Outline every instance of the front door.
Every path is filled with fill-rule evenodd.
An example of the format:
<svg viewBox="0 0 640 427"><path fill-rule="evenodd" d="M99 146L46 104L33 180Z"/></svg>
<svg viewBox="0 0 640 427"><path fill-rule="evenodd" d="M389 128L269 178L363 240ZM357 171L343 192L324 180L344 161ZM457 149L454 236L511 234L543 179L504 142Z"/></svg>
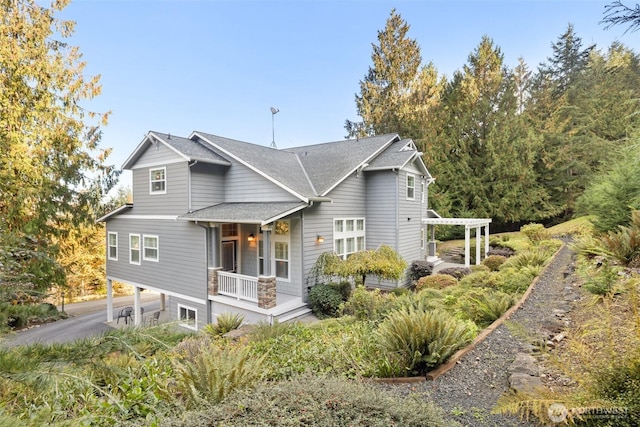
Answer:
<svg viewBox="0 0 640 427"><path fill-rule="evenodd" d="M222 267L224 271L236 272L237 268L236 263L236 243L235 239L230 241L222 241Z"/></svg>

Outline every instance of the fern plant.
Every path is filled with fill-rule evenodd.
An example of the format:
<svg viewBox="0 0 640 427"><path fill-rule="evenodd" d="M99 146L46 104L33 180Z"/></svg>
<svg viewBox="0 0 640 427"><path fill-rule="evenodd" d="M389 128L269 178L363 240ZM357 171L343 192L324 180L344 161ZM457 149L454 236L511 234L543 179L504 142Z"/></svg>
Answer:
<svg viewBox="0 0 640 427"><path fill-rule="evenodd" d="M260 379L262 371L261 366L266 354L257 358L250 354L248 347L227 346L222 348L216 345L203 345L198 353L191 359L183 359L177 358L174 362L174 371L176 375L176 390L183 398L187 407L194 407L206 403L218 403L233 390L252 386Z"/></svg>
<svg viewBox="0 0 640 427"><path fill-rule="evenodd" d="M467 323L454 318L442 310L424 311L409 307L391 312L388 316L379 326L376 333L383 348L397 357L397 361L407 374L424 374L429 369L439 365L444 362L456 351L468 343L473 339L475 331L473 327Z"/></svg>

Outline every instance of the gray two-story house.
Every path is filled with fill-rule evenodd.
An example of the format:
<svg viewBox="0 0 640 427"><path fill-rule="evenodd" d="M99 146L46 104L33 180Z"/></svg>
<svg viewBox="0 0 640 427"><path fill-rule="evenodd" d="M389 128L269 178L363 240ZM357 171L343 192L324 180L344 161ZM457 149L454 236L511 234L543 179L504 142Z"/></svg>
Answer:
<svg viewBox="0 0 640 427"><path fill-rule="evenodd" d="M392 134L283 149L275 149L195 131L187 138L150 131L122 166L133 173L133 204L124 206L99 219L106 223L107 257L108 316L112 321L111 292L113 280L127 284L135 289L136 323L140 323L139 290L148 289L162 294L172 318L194 330L225 312L241 312L251 321L278 319L284 321L308 311L305 301L309 286L314 284L309 277L317 256L331 250L344 259L356 251L387 245L392 247L408 262L427 258L427 219L435 215L427 209L428 187L433 180L413 142ZM372 277L370 285L390 288L404 285L409 281L385 282Z"/></svg>

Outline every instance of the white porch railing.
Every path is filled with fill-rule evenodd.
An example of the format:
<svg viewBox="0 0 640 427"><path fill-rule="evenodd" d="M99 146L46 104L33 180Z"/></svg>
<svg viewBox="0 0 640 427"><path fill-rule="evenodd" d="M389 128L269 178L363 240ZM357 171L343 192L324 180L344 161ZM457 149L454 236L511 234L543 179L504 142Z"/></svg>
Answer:
<svg viewBox="0 0 640 427"><path fill-rule="evenodd" d="M237 298L239 300L245 300L254 302L258 302L258 281L257 277L248 276L229 272L218 271L218 290L219 294L225 295Z"/></svg>

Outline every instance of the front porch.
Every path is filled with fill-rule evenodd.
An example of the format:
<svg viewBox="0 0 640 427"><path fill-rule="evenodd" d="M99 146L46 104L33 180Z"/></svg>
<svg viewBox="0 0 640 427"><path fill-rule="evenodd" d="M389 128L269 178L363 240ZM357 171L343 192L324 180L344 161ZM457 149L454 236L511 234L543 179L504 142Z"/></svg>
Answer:
<svg viewBox="0 0 640 427"><path fill-rule="evenodd" d="M225 271L220 268L209 268L209 293L208 298L211 304L213 317L228 311L239 312L243 314L246 320L252 323L258 321L266 321L271 324L276 319L281 322L301 316L311 311L300 296L277 292L276 281L275 277L260 276L256 277Z"/></svg>

